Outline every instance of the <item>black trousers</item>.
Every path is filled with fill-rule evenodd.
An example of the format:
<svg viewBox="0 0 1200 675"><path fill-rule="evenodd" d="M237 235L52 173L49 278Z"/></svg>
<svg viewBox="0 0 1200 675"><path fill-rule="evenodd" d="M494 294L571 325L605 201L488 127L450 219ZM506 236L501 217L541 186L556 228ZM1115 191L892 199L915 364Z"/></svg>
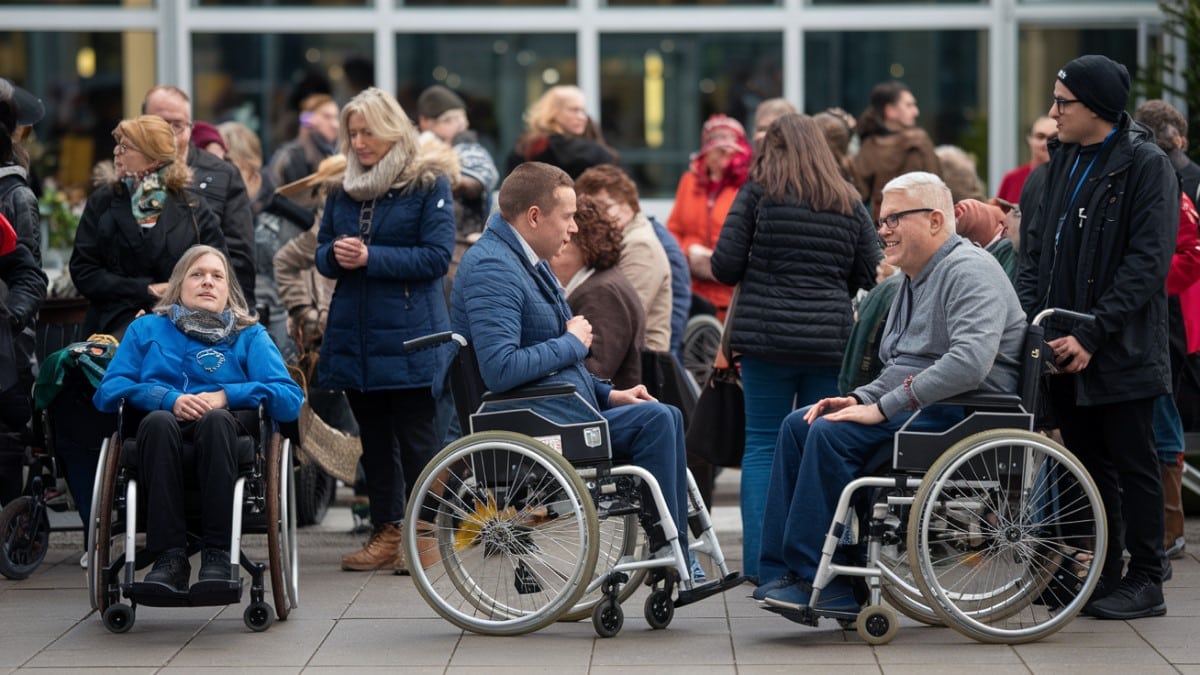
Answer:
<svg viewBox="0 0 1200 675"><path fill-rule="evenodd" d="M346 395L358 424L363 449L362 462L366 477L372 524L378 526L401 521L404 516L405 506L424 467L441 449L442 434L438 430L437 404L429 388L373 391L367 392L347 390Z"/></svg>
<svg viewBox="0 0 1200 675"><path fill-rule="evenodd" d="M1130 553L1129 571L1158 583L1162 581L1163 533L1163 499L1162 482L1152 426L1154 398L1149 398L1095 406L1075 405L1075 376L1052 376L1050 380L1050 398L1066 447L1080 459L1097 485L1106 511L1108 530L1108 550L1102 573L1105 578L1114 582L1120 579L1124 568L1123 551Z"/></svg>
<svg viewBox="0 0 1200 675"><path fill-rule="evenodd" d="M187 546L186 527L187 488L200 490L202 545L206 548L228 549L231 541L233 490L237 475L236 444L240 424L227 409L207 411L198 421L179 422L169 411L153 411L140 422L137 434L137 463L140 487L145 492L147 549L155 553Z"/></svg>

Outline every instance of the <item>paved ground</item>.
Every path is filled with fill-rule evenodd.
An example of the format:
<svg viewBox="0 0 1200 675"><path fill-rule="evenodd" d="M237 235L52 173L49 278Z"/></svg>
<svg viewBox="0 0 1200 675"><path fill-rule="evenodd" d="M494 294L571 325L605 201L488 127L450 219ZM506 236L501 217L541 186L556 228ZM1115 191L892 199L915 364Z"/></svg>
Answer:
<svg viewBox="0 0 1200 675"><path fill-rule="evenodd" d="M0 674L72 672L171 673L327 673L340 672L533 674L680 673L699 675L710 673L1077 673L1200 673L1200 562L1192 555L1175 562L1174 579L1167 584L1168 616L1131 622L1105 622L1081 618L1041 643L1016 646L981 645L945 628L925 627L906 620L893 643L873 648L831 622L814 629L799 626L758 608L745 586L680 610L667 631L649 631L641 618L639 595L629 603L624 631L614 639L597 639L589 622L554 625L538 633L514 638L485 637L459 631L435 615L417 594L410 579L389 574L339 572L339 556L357 546L346 507L335 507L321 527L301 530L301 607L265 633L251 633L242 622L243 607L172 609L139 607L135 627L125 635L111 635L88 606L85 579L78 565L82 537L77 533L56 534L48 561L29 579L17 583L0 578ZM714 516L727 555L736 563L740 553L735 470L722 475ZM1200 519L1189 522L1189 550L1200 555Z"/></svg>

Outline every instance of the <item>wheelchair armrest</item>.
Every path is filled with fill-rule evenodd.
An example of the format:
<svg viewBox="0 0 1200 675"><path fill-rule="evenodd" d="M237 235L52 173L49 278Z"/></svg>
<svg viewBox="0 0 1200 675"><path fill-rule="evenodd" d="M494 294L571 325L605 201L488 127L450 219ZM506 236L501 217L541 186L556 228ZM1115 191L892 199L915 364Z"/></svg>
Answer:
<svg viewBox="0 0 1200 675"><path fill-rule="evenodd" d="M973 391L963 393L949 398L936 401L935 405L950 405L977 408L996 408L1013 409L1021 407L1021 398L1019 394L1013 393Z"/></svg>
<svg viewBox="0 0 1200 675"><path fill-rule="evenodd" d="M569 383L552 383L519 388L499 393L489 391L482 394L482 401L489 402L526 398L560 396L574 393L576 389L574 385Z"/></svg>

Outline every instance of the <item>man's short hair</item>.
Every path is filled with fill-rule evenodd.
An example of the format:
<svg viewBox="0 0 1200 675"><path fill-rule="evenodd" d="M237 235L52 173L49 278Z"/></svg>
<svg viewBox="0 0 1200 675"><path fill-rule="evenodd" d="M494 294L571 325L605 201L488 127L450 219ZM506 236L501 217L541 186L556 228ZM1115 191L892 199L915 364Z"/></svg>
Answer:
<svg viewBox="0 0 1200 675"><path fill-rule="evenodd" d="M559 168L542 162L526 162L517 166L502 183L498 197L498 204L502 216L511 223L520 215L535 205L546 211L555 205L555 191L560 187L574 188L574 182L566 172Z"/></svg>
<svg viewBox="0 0 1200 675"><path fill-rule="evenodd" d="M946 216L947 223L954 224L954 210L952 193L949 188L941 178L935 174L927 172L917 171L903 174L889 181L882 189L882 196L894 191L903 191L915 197L925 206L939 210Z"/></svg>
<svg viewBox="0 0 1200 675"><path fill-rule="evenodd" d="M156 85L146 92L141 105L141 113L146 115L148 99L154 94L160 92L164 92L182 99L190 107L190 98L187 93L177 86L171 85Z"/></svg>
<svg viewBox="0 0 1200 675"><path fill-rule="evenodd" d="M1169 152L1175 150L1174 137L1182 137L1184 141L1182 149L1187 150L1187 142L1188 124L1186 118L1173 106L1164 100L1160 99L1153 99L1145 102L1138 107L1133 118L1138 122L1144 124L1154 132L1156 144L1165 151Z"/></svg>
<svg viewBox="0 0 1200 675"><path fill-rule="evenodd" d="M611 199L619 203L625 203L632 209L635 214L640 212L637 185L618 167L611 164L602 164L590 168L583 172L575 181L576 192L580 194L594 195L601 191L605 191Z"/></svg>

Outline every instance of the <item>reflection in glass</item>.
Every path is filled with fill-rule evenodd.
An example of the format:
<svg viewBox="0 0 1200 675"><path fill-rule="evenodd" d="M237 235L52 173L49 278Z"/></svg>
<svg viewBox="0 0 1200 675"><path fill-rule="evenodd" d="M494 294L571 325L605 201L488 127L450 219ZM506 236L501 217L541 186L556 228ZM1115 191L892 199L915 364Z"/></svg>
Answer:
<svg viewBox="0 0 1200 675"><path fill-rule="evenodd" d="M751 127L753 112L759 101L782 95L782 35L778 33L728 33L724 34L602 34L600 41L602 130L607 141L620 152L622 166L630 172L644 198L672 197L679 179L687 167L690 154L698 150L701 125L713 113L725 113Z"/></svg>
<svg viewBox="0 0 1200 675"><path fill-rule="evenodd" d="M373 5L372 0L192 0L193 4L200 6L222 6L226 7L243 6L261 7L266 6L301 7L347 7Z"/></svg>
<svg viewBox="0 0 1200 675"><path fill-rule="evenodd" d="M397 0L397 4L418 7L446 7L469 6L491 7L502 6L555 6L559 7L576 4L570 0Z"/></svg>
<svg viewBox="0 0 1200 675"><path fill-rule="evenodd" d="M805 35L805 112L811 114L836 105L858 116L866 109L871 88L877 83L893 79L903 81L915 95L920 112L917 124L928 131L936 145L950 144L959 146L975 157L978 171L987 184L987 31L940 30L936 31L855 32L812 32Z"/></svg>
<svg viewBox="0 0 1200 675"><path fill-rule="evenodd" d="M299 101L313 93L331 93L341 104L374 82L373 42L369 34L216 34L198 33L193 36L193 119L215 123L236 119L258 133L263 143L264 158L269 160L273 151L297 133Z"/></svg>
<svg viewBox="0 0 1200 675"><path fill-rule="evenodd" d="M470 128L478 134L480 143L491 153L497 166L503 170L505 158L524 129L523 113L551 85L577 83L575 36L551 34L399 34L396 43L397 65L397 99L405 110L415 117L416 101L422 90L434 84L442 84L457 92L467 102Z"/></svg>

